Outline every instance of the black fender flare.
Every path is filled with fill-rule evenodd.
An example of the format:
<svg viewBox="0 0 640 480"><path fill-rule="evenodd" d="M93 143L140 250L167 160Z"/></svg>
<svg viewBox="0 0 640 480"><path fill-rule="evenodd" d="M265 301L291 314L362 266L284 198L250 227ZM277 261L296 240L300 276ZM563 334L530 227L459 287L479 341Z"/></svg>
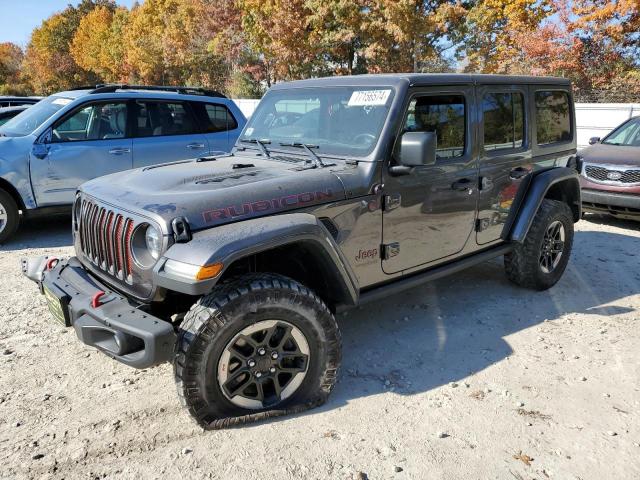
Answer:
<svg viewBox="0 0 640 480"><path fill-rule="evenodd" d="M314 251L322 255L321 262L330 268L340 294L340 302L350 305L356 305L359 297L359 289L356 277L335 241L324 225L313 215L306 213L293 213L252 219L224 225L194 233L191 242L173 244L154 267L154 281L157 286L192 295L201 295L210 292L229 266L240 259L278 247L303 242L313 245ZM209 265L221 262L224 266L220 274L212 279L200 281L191 281L179 280L166 274L163 269L165 262L170 259L192 265Z"/></svg>
<svg viewBox="0 0 640 480"><path fill-rule="evenodd" d="M578 222L581 217L581 204L580 183L576 170L568 167L556 167L531 174L526 184L524 181L516 200L517 206L514 210L514 217L508 219L502 234L503 239L519 243L523 242L544 199L549 198L566 202L572 210L574 222Z"/></svg>

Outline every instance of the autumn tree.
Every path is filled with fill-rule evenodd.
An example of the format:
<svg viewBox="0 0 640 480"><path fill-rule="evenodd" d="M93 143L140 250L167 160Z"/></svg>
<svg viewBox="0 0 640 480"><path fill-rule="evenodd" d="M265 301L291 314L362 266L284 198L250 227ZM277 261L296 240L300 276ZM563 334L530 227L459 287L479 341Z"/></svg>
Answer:
<svg viewBox="0 0 640 480"><path fill-rule="evenodd" d="M79 66L75 61L70 51L72 40L83 17L96 8L102 6L109 8L115 8L114 0L82 0L77 7L70 5L63 11L52 16L42 22L41 26L35 29L28 45L23 64L23 72L38 93L48 93L81 84L94 83L98 80L97 76Z"/></svg>
<svg viewBox="0 0 640 480"><path fill-rule="evenodd" d="M145 83L170 84L190 83L213 87L217 87L224 84L224 70L221 66L219 57L208 49L209 39L204 21L206 4L201 0L148 0L130 12L130 21L124 38L128 61L133 76Z"/></svg>
<svg viewBox="0 0 640 480"><path fill-rule="evenodd" d="M6 84L12 82L17 82L22 61L24 56L21 48L13 43L6 42L4 43L0 43L0 84Z"/></svg>
<svg viewBox="0 0 640 480"><path fill-rule="evenodd" d="M85 16L81 20L71 43L70 50L72 56L78 66L97 75L102 80L108 82L127 81L129 72L126 60L125 44L122 40L126 32L129 19L129 11L125 8L114 9L101 6L91 11Z"/></svg>
<svg viewBox="0 0 640 480"><path fill-rule="evenodd" d="M32 88L21 79L21 67L24 56L22 49L18 46L10 42L0 43L0 94L15 95L27 94L32 93Z"/></svg>
<svg viewBox="0 0 640 480"><path fill-rule="evenodd" d="M322 73L352 74L365 72L364 57L364 49L367 39L366 31L362 28L363 20L369 10L366 0L307 0L305 5L309 11L308 24L311 28L310 37L310 42L318 47L323 62L327 71Z"/></svg>
<svg viewBox="0 0 640 480"><path fill-rule="evenodd" d="M265 69L267 73L266 80L268 84L277 81L311 77L316 73L319 62L319 46L312 41L309 18L310 11L306 4L305 0L238 0L238 5L242 14L242 24L249 46L260 54Z"/></svg>

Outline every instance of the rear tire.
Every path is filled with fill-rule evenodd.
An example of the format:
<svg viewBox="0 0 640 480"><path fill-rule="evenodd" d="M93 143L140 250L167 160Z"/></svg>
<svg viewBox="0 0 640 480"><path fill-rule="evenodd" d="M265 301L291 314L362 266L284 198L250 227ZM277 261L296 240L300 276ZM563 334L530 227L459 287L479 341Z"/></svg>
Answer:
<svg viewBox="0 0 640 480"><path fill-rule="evenodd" d="M574 234L574 225L572 211L566 203L554 200L544 199L536 215L529 231L523 243L517 244L512 252L504 256L505 271L509 280L520 286L537 290L545 290L556 284L564 273L570 256Z"/></svg>
<svg viewBox="0 0 640 480"><path fill-rule="evenodd" d="M12 196L5 191L0 189L0 244L4 243L7 240L14 235L18 228L20 220L19 211L18 207Z"/></svg>
<svg viewBox="0 0 640 480"><path fill-rule="evenodd" d="M225 428L271 417L305 410L324 403L334 386L341 357L340 334L335 318L324 303L314 292L292 279L275 274L249 274L215 288L213 292L199 299L186 315L181 325L174 360L174 373L180 400L198 424L207 429Z"/></svg>

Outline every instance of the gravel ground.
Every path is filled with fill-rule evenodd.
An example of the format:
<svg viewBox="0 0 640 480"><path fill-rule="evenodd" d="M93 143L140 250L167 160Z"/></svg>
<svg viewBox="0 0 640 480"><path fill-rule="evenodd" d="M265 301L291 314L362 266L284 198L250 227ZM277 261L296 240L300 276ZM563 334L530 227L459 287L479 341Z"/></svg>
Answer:
<svg viewBox="0 0 640 480"><path fill-rule="evenodd" d="M75 334L52 323L36 286L21 276L18 261L23 255L71 255L69 221L55 219L25 227L15 240L0 249L0 478L136 478L350 479L468 478L479 479L640 479L640 368L639 360L640 257L638 224L591 216L577 225L574 250L568 270L559 284L548 292L532 292L509 285L497 260L338 317L344 335L344 359L339 382L327 406L300 415L226 431L202 432L178 405L170 365L139 372L125 367L76 341Z"/></svg>

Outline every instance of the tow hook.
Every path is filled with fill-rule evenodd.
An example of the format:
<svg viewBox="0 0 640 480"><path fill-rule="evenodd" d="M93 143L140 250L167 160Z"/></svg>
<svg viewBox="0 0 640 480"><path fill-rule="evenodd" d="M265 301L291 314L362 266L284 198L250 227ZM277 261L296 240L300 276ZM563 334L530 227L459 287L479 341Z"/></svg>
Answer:
<svg viewBox="0 0 640 480"><path fill-rule="evenodd" d="M46 264L46 270L49 271L53 269L59 263L59 259L54 257L54 258L49 259Z"/></svg>
<svg viewBox="0 0 640 480"><path fill-rule="evenodd" d="M98 291L92 296L91 303L91 307L95 309L101 306L102 304L101 300L105 293L104 291Z"/></svg>

